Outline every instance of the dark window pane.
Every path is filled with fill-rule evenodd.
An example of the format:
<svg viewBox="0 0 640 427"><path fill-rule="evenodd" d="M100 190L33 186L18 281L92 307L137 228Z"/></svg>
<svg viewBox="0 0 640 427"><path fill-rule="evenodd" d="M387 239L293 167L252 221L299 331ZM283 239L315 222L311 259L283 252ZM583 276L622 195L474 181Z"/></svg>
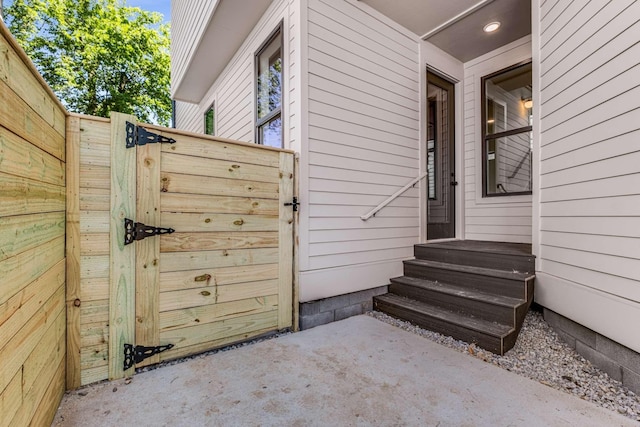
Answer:
<svg viewBox="0 0 640 427"><path fill-rule="evenodd" d="M532 108L532 69L530 63L509 70L485 80L485 110L486 114L485 123L485 133L488 135L521 128L529 126Z"/></svg>
<svg viewBox="0 0 640 427"><path fill-rule="evenodd" d="M531 162L531 132L525 132L497 139L487 139L486 144L486 194L491 195L530 192L532 187L531 172L532 167Z"/></svg>
<svg viewBox="0 0 640 427"><path fill-rule="evenodd" d="M283 84L282 33L280 28L256 55L257 88L256 103L257 112L256 125L256 142L268 146L282 148L282 106Z"/></svg>
<svg viewBox="0 0 640 427"><path fill-rule="evenodd" d="M282 62L280 44L280 37L276 37L264 50L258 57L258 119L262 118L281 107L282 87Z"/></svg>
<svg viewBox="0 0 640 427"><path fill-rule="evenodd" d="M282 122L280 117L277 117L266 123L259 128L260 136L260 143L264 145L278 148L282 148Z"/></svg>
<svg viewBox="0 0 640 427"><path fill-rule="evenodd" d="M215 120L215 115L213 105L205 114L205 134L210 135L214 135L215 133L214 124Z"/></svg>

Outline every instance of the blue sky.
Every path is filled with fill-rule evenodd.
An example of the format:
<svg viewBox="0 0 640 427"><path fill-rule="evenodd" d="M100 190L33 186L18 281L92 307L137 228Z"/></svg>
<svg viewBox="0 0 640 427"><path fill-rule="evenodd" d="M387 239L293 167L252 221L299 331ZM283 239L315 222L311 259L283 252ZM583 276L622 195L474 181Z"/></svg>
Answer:
<svg viewBox="0 0 640 427"><path fill-rule="evenodd" d="M150 11L159 12L163 14L165 22L170 22L170 0L126 0L126 4L130 6L136 7L140 7L142 9Z"/></svg>
<svg viewBox="0 0 640 427"><path fill-rule="evenodd" d="M159 12L163 14L165 23L170 21L170 0L125 0L126 4L130 6L136 7L140 7L142 9L150 11ZM11 4L12 0L4 0L5 7Z"/></svg>

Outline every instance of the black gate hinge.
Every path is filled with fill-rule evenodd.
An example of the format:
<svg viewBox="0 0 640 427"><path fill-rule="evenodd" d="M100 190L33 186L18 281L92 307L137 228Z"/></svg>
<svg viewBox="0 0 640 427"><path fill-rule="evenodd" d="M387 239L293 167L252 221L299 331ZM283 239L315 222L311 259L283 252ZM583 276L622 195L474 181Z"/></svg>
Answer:
<svg viewBox="0 0 640 427"><path fill-rule="evenodd" d="M126 121L126 148L134 148L136 145L141 146L151 143L167 143L172 144L176 142L175 139L166 137L149 131L142 127Z"/></svg>
<svg viewBox="0 0 640 427"><path fill-rule="evenodd" d="M175 232L175 230L171 228L164 228L149 226L142 223L135 222L125 217L125 235L124 244L127 245L132 243L137 240L142 240L148 237L158 235L166 234L170 234Z"/></svg>
<svg viewBox="0 0 640 427"><path fill-rule="evenodd" d="M300 204L297 197L295 196L294 196L291 202L284 203L284 206L291 206L293 207L293 211L296 212L298 211L298 207Z"/></svg>
<svg viewBox="0 0 640 427"><path fill-rule="evenodd" d="M131 344L124 344L124 369L125 371L129 369L134 366L134 364L142 362L143 360L152 356L170 349L174 347L173 343L161 346L152 347L142 346L134 346Z"/></svg>

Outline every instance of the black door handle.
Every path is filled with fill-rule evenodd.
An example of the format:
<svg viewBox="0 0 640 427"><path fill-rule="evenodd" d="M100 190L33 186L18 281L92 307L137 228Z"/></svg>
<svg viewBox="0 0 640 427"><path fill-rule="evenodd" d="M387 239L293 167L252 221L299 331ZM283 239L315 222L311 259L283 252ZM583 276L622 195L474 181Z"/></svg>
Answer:
<svg viewBox="0 0 640 427"><path fill-rule="evenodd" d="M458 184L458 182L456 181L452 181L450 184L453 186L457 186Z"/></svg>

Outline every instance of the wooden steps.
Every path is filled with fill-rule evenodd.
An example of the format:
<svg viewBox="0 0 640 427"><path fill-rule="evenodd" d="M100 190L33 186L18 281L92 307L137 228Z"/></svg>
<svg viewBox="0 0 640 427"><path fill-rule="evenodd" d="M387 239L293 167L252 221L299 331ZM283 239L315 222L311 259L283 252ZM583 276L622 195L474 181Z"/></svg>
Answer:
<svg viewBox="0 0 640 427"><path fill-rule="evenodd" d="M416 259L404 262L404 277L392 278L388 294L374 298L374 306L379 310L426 328L472 343L498 354L503 354L514 346L527 311L533 299L534 267L534 258L528 245L506 244L490 242L455 241L415 246Z"/></svg>

